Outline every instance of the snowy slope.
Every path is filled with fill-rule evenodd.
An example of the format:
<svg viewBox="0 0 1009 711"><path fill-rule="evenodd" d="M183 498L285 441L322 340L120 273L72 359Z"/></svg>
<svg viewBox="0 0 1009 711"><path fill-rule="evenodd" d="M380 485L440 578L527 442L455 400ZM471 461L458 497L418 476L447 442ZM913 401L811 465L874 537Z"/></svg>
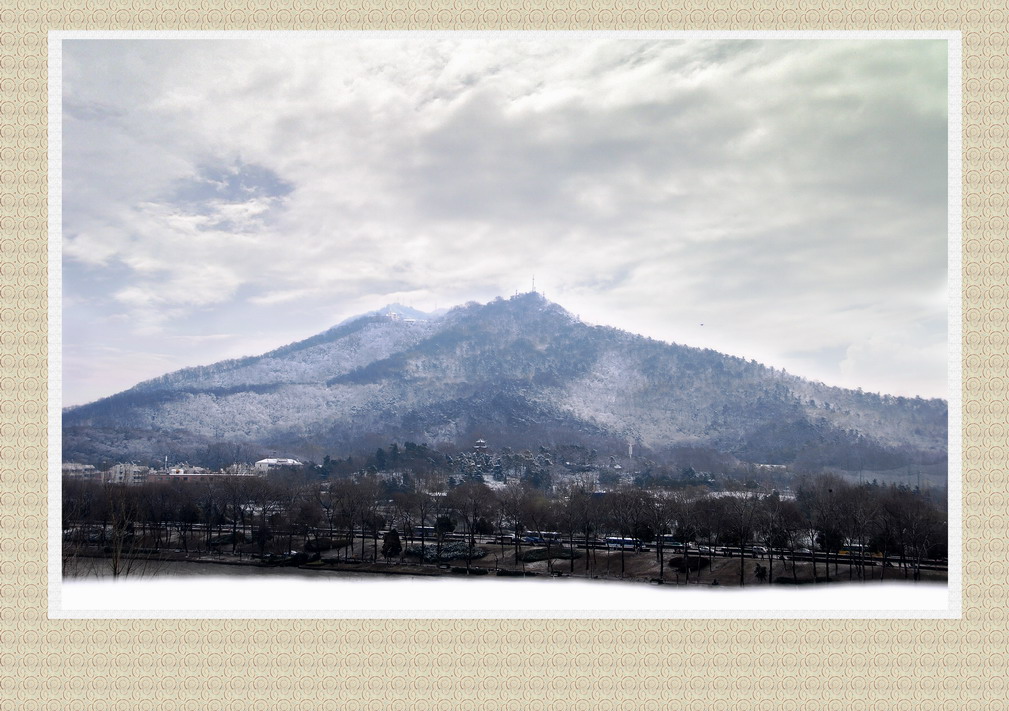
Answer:
<svg viewBox="0 0 1009 711"><path fill-rule="evenodd" d="M121 447L135 454L158 433L174 432L180 443L218 441L351 450L375 441L462 441L479 434L524 447L541 442L633 442L655 449L677 446L709 447L749 461L819 464L853 458L880 464L943 457L946 445L946 402L887 397L829 387L711 351L658 342L614 329L588 325L535 293L508 299L462 306L436 317L408 314L403 307L390 307L344 323L314 337L265 354L172 373L106 399L64 412L64 428L70 432L68 458L95 456L88 439L101 440L103 453Z"/></svg>

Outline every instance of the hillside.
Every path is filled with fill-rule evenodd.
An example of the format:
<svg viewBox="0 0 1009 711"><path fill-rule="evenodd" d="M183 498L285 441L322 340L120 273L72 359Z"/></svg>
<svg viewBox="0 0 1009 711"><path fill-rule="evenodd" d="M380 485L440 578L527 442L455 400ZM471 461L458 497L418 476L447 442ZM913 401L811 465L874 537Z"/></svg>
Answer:
<svg viewBox="0 0 1009 711"><path fill-rule="evenodd" d="M85 461L116 459L158 460L166 454L193 458L210 446L340 455L395 441L467 444L477 437L512 446L577 443L604 450L635 445L655 451L687 446L709 448L752 462L881 469L942 461L946 455L947 409L946 401L891 397L830 387L714 351L663 343L610 328L588 325L536 293L456 308L437 317L394 307L353 319L309 339L257 356L176 371L99 401L64 411L64 458Z"/></svg>

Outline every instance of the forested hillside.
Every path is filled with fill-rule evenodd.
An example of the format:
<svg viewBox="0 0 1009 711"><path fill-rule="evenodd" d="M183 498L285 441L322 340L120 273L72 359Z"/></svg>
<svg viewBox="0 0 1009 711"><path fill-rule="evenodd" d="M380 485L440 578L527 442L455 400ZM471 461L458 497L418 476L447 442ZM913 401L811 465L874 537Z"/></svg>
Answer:
<svg viewBox="0 0 1009 711"><path fill-rule="evenodd" d="M309 339L257 356L183 370L140 384L125 392L64 412L64 458L82 461L123 458L159 460L168 448L176 455L193 457L213 446L236 447L240 451L274 448L313 456L320 452L343 454L395 441L466 444L479 436L512 447L582 443L602 451L626 449L627 443L656 452L685 447L707 448L749 462L870 470L946 461L947 402L891 397L825 386L749 361L712 351L659 342L611 328L587 325L535 292L484 304L467 304L437 317L391 308L351 320Z"/></svg>

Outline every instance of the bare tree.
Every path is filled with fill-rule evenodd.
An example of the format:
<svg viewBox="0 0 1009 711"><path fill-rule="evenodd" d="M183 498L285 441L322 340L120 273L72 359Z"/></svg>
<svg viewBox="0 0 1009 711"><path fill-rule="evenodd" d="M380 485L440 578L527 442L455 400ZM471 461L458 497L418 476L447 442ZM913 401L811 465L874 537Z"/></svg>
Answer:
<svg viewBox="0 0 1009 711"><path fill-rule="evenodd" d="M753 535L760 502L760 496L757 492L747 491L723 498L725 505L726 527L733 539L738 545L740 556L740 586L745 585L745 547Z"/></svg>
<svg viewBox="0 0 1009 711"><path fill-rule="evenodd" d="M904 493L902 511L902 536L906 542L912 557L913 573L912 578L916 583L921 577L921 569L923 560L929 557L930 549L938 543L945 541L947 533L947 522L940 512L936 511L917 491Z"/></svg>
<svg viewBox="0 0 1009 711"><path fill-rule="evenodd" d="M587 492L583 484L579 482L566 487L563 491L561 498L556 507L556 513L557 519L563 530L567 535L568 543L571 554L569 558L569 574L574 574L575 567L576 547L574 539L576 533L583 535L584 539L586 563L586 573L588 572L589 558L589 540L591 527L588 522L591 499L591 493Z"/></svg>
<svg viewBox="0 0 1009 711"><path fill-rule="evenodd" d="M393 516L393 527L398 523L401 529L397 529L403 531L403 536L408 540L412 540L413 520L414 507L412 498L416 497L416 492L411 491L407 492L394 492L391 497Z"/></svg>
<svg viewBox="0 0 1009 711"><path fill-rule="evenodd" d="M786 548L790 550L793 563L793 580L795 576L794 550L797 527L799 523L795 518L797 510L793 502L783 500L776 490L762 499L756 522L756 526L759 538L766 549L767 567L767 583L774 583L774 560L775 552ZM779 557L784 567L784 556L779 553Z"/></svg>
<svg viewBox="0 0 1009 711"><path fill-rule="evenodd" d="M608 510L610 523L618 532L621 538L628 538L632 537L645 515L646 501L642 491L635 487L623 487L618 490L607 495ZM625 546L620 544L621 579L625 576L626 571L625 554Z"/></svg>
<svg viewBox="0 0 1009 711"><path fill-rule="evenodd" d="M327 535L331 540L333 537L336 518L338 514L338 501L332 490L332 483L327 483L316 486L312 491L314 499L322 511L322 514L327 526Z"/></svg>
<svg viewBox="0 0 1009 711"><path fill-rule="evenodd" d="M555 518L555 512L553 503L542 490L523 483L522 488L523 493L519 501L521 519L529 524L532 530L538 534L542 534L546 530L552 529ZM553 541L551 536L545 538L548 571L553 572L553 557L551 553Z"/></svg>
<svg viewBox="0 0 1009 711"><path fill-rule="evenodd" d="M848 486L840 490L839 495L840 499L841 525L848 541L855 545L858 562L857 571L859 580L865 580L865 554L869 541L871 529L879 517L879 502L866 483L856 486ZM849 580L852 576L852 570L855 566L853 560L849 560Z"/></svg>
<svg viewBox="0 0 1009 711"><path fill-rule="evenodd" d="M88 483L64 476L62 484L62 503L61 510L62 524L61 555L63 576L75 575L80 573L81 552L88 539L89 533L86 523L93 507L94 495L94 487Z"/></svg>
<svg viewBox="0 0 1009 711"><path fill-rule="evenodd" d="M686 584L690 583L690 574L689 543L695 540L698 515L698 502L702 500L702 496L697 490L688 490L681 492L676 492L673 497L672 506L676 521L674 529L674 533L683 546L682 558Z"/></svg>
<svg viewBox="0 0 1009 711"><path fill-rule="evenodd" d="M882 551L882 558L880 568L880 582L884 581L887 567L891 566L889 561L891 554L898 554L902 568L905 561L905 553L904 494L895 486L891 486L883 496L880 505L879 514L874 523L876 545Z"/></svg>
<svg viewBox="0 0 1009 711"><path fill-rule="evenodd" d="M796 496L806 521L812 554L812 574L814 582L818 579L816 572L816 550L818 545L824 550L825 556L824 564L825 576L829 577L829 555L831 548L838 549L843 539L840 528L839 498L834 496L835 490L839 491L843 482L837 477L830 475L821 475L814 478L806 478L799 483ZM837 572L837 558L835 554L835 575Z"/></svg>
<svg viewBox="0 0 1009 711"><path fill-rule="evenodd" d="M290 518L293 527L303 538L302 547L304 548L312 537L318 540L318 525L323 516L323 510L315 497L304 497L297 502Z"/></svg>
<svg viewBox="0 0 1009 711"><path fill-rule="evenodd" d="M584 538L585 552L585 575L590 575L595 556L595 547L591 545L591 541L595 535L599 526L601 516L599 500L587 486L581 484L572 491L568 502L568 506L581 534Z"/></svg>
<svg viewBox="0 0 1009 711"><path fill-rule="evenodd" d="M379 551L378 545L380 530L384 523L380 510L379 494L381 489L380 482L375 476L366 475L359 478L356 483L357 495L359 502L359 514L362 531L362 560L364 556L365 533L369 532L372 536L373 546L372 562L377 562Z"/></svg>
<svg viewBox="0 0 1009 711"><path fill-rule="evenodd" d="M432 512L436 510L438 504L436 500L440 501L440 495L444 490L444 484L431 472L419 474L415 481L416 492L412 500L413 510L417 517L421 531L421 544L422 560L424 555L428 521L433 521Z"/></svg>
<svg viewBox="0 0 1009 711"><path fill-rule="evenodd" d="M709 566L714 557L713 546L717 542L722 542L728 535L731 539L731 514L729 510L730 500L720 496L702 495L693 501L693 521L695 538L699 544L703 539L707 544L709 557L707 561ZM698 558L697 583L701 579L705 561L698 550Z"/></svg>
<svg viewBox="0 0 1009 711"><path fill-rule="evenodd" d="M646 506L644 513L647 521L654 532L655 538L656 555L659 566L659 580L664 580L665 558L664 552L665 542L665 535L672 532L677 517L678 503L667 491L657 491L653 492L643 492L642 502Z"/></svg>
<svg viewBox="0 0 1009 711"><path fill-rule="evenodd" d="M143 547L142 537L137 534L137 525L139 521L141 509L139 496L137 490L122 484L106 484L105 491L108 507L109 528L106 549L109 555L110 570L113 578L144 574L154 572L158 562L157 557L152 551Z"/></svg>
<svg viewBox="0 0 1009 711"><path fill-rule="evenodd" d="M499 492L498 497L499 504L505 516L511 520L514 537L514 553L516 562L522 562L524 570L524 561L521 557L520 548L520 535L523 530L526 512L526 499L530 494L530 488L513 479Z"/></svg>
<svg viewBox="0 0 1009 711"><path fill-rule="evenodd" d="M493 507L494 499L493 495L486 485L481 482L467 481L449 492L447 504L462 518L468 535L468 553L466 559L466 567L468 572L474 553L476 524L479 519L489 514Z"/></svg>
<svg viewBox="0 0 1009 711"><path fill-rule="evenodd" d="M344 548L344 559L348 561L353 554L354 534L354 527L357 520L358 512L361 504L357 487L354 481L349 478L330 482L329 492L333 502L334 518L339 520L342 527L346 530L350 545Z"/></svg>
<svg viewBox="0 0 1009 711"><path fill-rule="evenodd" d="M798 504L793 500L782 500L777 508L775 525L780 532L790 553L792 578L794 583L798 582L796 555L796 551L805 534L805 521Z"/></svg>
<svg viewBox="0 0 1009 711"><path fill-rule="evenodd" d="M239 476L232 476L224 479L221 488L221 498L223 506L223 519L231 522L231 538L232 554L236 553L240 542L245 542L245 523L246 513L245 506L249 499L249 477Z"/></svg>

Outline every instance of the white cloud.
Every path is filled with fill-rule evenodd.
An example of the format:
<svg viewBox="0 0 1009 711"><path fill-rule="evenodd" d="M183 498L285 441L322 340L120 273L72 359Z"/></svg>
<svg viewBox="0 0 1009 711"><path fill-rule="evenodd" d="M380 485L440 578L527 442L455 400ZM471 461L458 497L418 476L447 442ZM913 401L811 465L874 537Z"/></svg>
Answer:
<svg viewBox="0 0 1009 711"><path fill-rule="evenodd" d="M942 394L946 371L934 357L913 368L881 349L875 368L841 366L839 349L874 349L869 340L915 318L933 325L909 332L908 352L930 352L945 341L944 304L935 299L945 280L946 89L944 43L901 41L694 41L466 39L359 40L339 39L69 42L64 65L64 258L92 268L68 271L65 293L106 318L123 314L126 326L102 332L126 348L138 332L169 336L235 333L227 349L259 352L261 339L233 325L247 324L310 335L361 309L405 297L428 309L528 288L533 272L551 297L590 320L785 364L791 352L830 353L801 363L852 387L860 377L875 378L881 391ZM198 361L211 362L226 348L210 340ZM179 366L194 362L191 351L175 350L172 357ZM121 379L109 383L109 392L131 385Z"/></svg>
<svg viewBox="0 0 1009 711"><path fill-rule="evenodd" d="M879 390L880 383L886 383L896 369L902 371L908 379L930 380L936 372L945 372L948 352L944 343L934 343L922 346L918 339L901 338L909 334L905 331L883 335L874 335L849 346L840 365L841 374L850 382L867 383L866 390Z"/></svg>

